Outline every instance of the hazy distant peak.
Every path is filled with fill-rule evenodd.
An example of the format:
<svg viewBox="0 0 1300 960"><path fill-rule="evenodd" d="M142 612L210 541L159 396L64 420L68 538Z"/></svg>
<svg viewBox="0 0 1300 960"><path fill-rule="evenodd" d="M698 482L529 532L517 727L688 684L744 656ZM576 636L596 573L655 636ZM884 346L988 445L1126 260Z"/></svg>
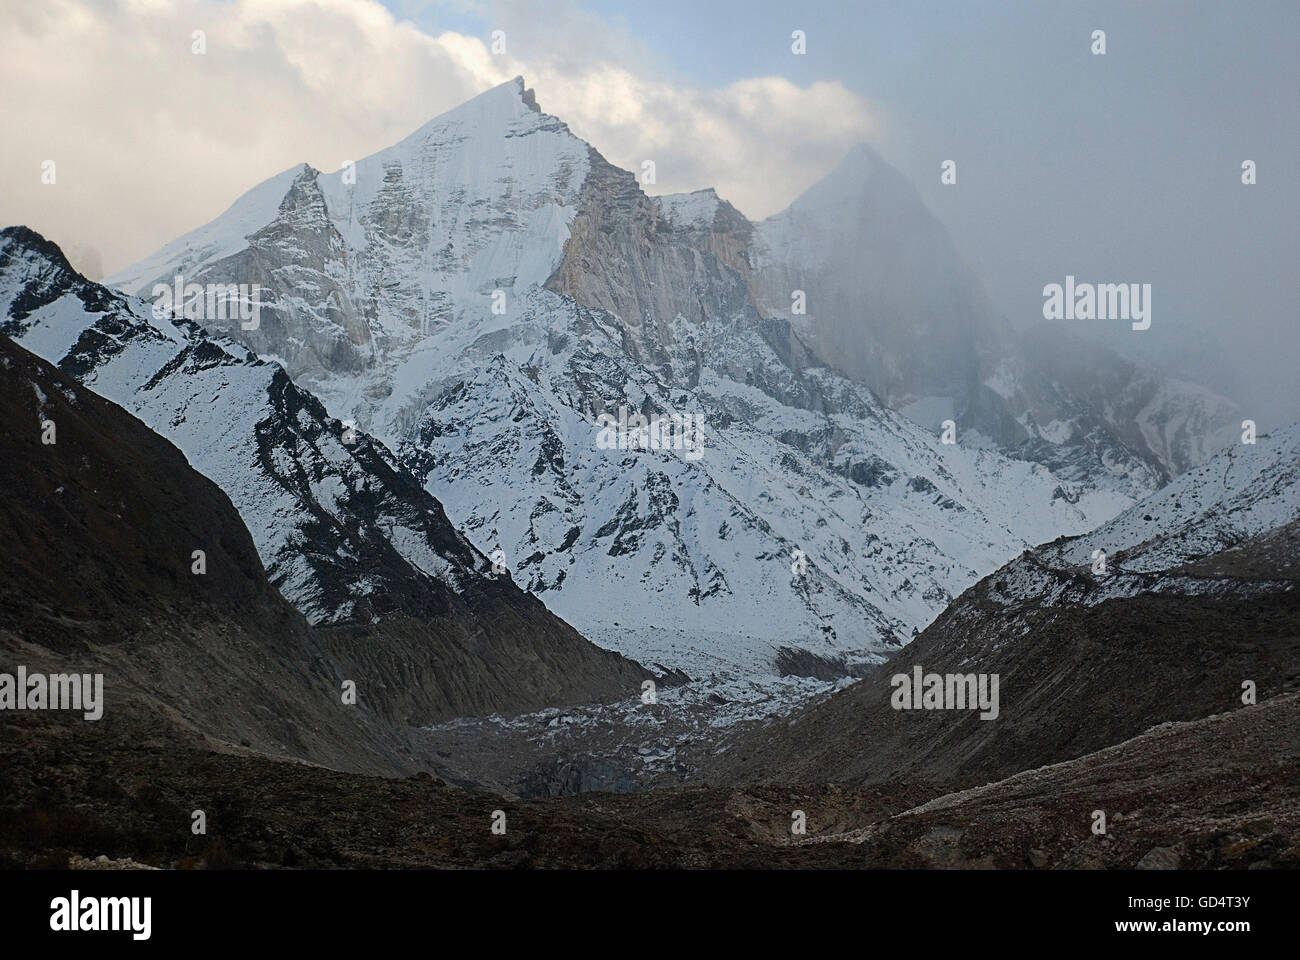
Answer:
<svg viewBox="0 0 1300 960"><path fill-rule="evenodd" d="M793 211L834 209L860 200L880 190L882 184L888 184L890 190L914 193L909 182L896 170L886 162L866 142L860 142L851 148L831 171L801 194L784 210L767 219L774 220L789 216Z"/></svg>

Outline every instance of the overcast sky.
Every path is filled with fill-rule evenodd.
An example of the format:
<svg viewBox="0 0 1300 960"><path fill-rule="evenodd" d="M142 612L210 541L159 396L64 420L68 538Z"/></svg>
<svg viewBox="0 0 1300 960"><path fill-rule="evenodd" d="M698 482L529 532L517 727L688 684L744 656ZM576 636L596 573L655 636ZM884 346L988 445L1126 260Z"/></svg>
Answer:
<svg viewBox="0 0 1300 960"><path fill-rule="evenodd" d="M655 159L661 192L714 187L753 219L775 213L831 168L855 141L865 140L910 177L1013 323L1042 323L1042 287L1072 274L1084 281L1152 283L1152 328L1141 333L1109 321L1075 321L1075 330L1239 398L1263 425L1300 418L1300 331L1295 289L1300 259L1300 2L1211 2L812 2L660 0L650 3L449 0L0 0L0 224L26 223L60 243L88 273L112 273L216 215L253 184L304 160L324 170L383 148L468 96L522 73L541 103L621 167ZM957 185L939 184L943 160L957 162ZM1243 160L1256 161L1258 184L1241 184ZM792 54L790 33L805 30L807 54ZM496 29L506 32L504 57L487 48ZM194 29L206 31L206 54L192 54ZM1090 52L1097 29L1106 31L1106 55ZM55 160L56 183L40 182L46 160Z"/></svg>

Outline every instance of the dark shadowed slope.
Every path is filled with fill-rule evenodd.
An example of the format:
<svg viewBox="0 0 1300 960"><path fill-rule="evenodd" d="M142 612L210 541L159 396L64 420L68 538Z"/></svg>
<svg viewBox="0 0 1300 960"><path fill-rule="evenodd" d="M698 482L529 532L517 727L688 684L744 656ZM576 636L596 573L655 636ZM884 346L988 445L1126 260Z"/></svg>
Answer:
<svg viewBox="0 0 1300 960"><path fill-rule="evenodd" d="M192 731L279 756L293 756L350 769L392 772L409 765L409 748L399 731L381 729L369 710L343 707L338 669L323 659L305 620L268 583L250 536L222 490L192 469L181 453L138 421L5 338L0 338L0 396L8 425L0 438L0 519L5 545L0 557L0 671L103 673L105 703L102 720L77 723L114 725L127 704L148 703ZM1 720L12 731L35 714L6 711ZM53 423L55 443L44 444L42 423ZM194 574L194 551L203 551L204 574Z"/></svg>
<svg viewBox="0 0 1300 960"><path fill-rule="evenodd" d="M269 585L251 538L223 491L191 468L181 453L134 418L6 339L0 338L0 393L10 426L0 438L0 483L7 494L0 502L6 547L0 562L0 672L30 671L104 673L107 724L124 706L156 708L196 733L270 754L306 759L347 770L389 773L439 767L423 756L417 725L426 718L586 692L585 686L610 691L627 661L593 647L558 621L552 633L533 629L512 609L490 611L493 627L464 614L366 627L313 628ZM343 681L356 683L356 706L343 704ZM41 442L45 422L54 423L55 444ZM194 551L203 550L204 574L193 573ZM5 715L5 724L19 724L32 714Z"/></svg>

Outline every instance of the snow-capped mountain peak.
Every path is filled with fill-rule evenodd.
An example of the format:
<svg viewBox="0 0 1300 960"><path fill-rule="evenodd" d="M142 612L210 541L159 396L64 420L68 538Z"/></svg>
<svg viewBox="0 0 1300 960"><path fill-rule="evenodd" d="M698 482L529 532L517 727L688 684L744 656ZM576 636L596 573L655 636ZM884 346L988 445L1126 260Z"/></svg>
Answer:
<svg viewBox="0 0 1300 960"><path fill-rule="evenodd" d="M695 670L734 667L772 669L800 650L844 670L874 659L930 621L955 594L1033 543L1090 529L1128 505L1127 490L1081 468L1068 477L1001 454L987 438L951 445L885 406L854 371L790 307L790 290L807 291L810 317L842 329L846 312L895 305L861 319L855 343L874 344L872 362L898 379L898 396L961 395L986 348L989 308L961 265L944 233L900 175L864 146L782 216L754 226L712 190L656 198L537 106L518 79L433 120L399 143L338 172L297 169L264 223L251 230L242 215L212 229L221 237L244 230L246 247L196 266L197 282L257 283L266 291L258 330L212 319L205 325L281 362L340 419L353 419L393 449L484 554L495 555L553 609L596 640L646 660ZM601 445L602 418L691 416L701 428L702 454ZM910 351L928 365L920 371L901 368L896 353L930 328L951 349ZM824 209L847 207L853 235L827 237L809 234ZM876 278L865 300L832 293L833 271ZM167 276L182 259L163 252L121 277ZM951 275L932 288L916 273L917 261ZM932 309L917 332L913 296ZM953 343L940 336L955 321L969 333ZM844 259L856 251L878 259L865 265Z"/></svg>

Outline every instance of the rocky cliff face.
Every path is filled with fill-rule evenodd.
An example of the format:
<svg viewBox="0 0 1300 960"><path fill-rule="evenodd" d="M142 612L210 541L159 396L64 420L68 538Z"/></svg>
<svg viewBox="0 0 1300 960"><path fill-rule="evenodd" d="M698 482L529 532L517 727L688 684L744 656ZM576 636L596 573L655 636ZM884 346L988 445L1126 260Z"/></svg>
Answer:
<svg viewBox="0 0 1300 960"><path fill-rule="evenodd" d="M562 261L546 286L586 306L618 316L636 336L626 345L638 361L657 365L671 361L676 321L702 325L712 318L755 316L748 289L748 249L752 228L748 221L711 190L681 196L649 197L643 192L634 175L611 165L593 149L589 174L582 185ZM689 369L672 372L689 382Z"/></svg>

